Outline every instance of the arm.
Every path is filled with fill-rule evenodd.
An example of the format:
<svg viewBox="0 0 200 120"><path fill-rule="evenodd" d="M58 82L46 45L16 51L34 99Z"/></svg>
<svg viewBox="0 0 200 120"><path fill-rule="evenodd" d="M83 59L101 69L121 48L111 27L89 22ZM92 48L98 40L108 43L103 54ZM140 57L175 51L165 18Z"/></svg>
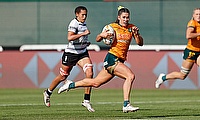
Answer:
<svg viewBox="0 0 200 120"><path fill-rule="evenodd" d="M189 39L195 38L199 36L200 36L200 33L192 33L194 32L194 28L192 27L188 27L186 31L186 38Z"/></svg>
<svg viewBox="0 0 200 120"><path fill-rule="evenodd" d="M139 27L138 29L135 25L132 29L132 33L134 38L136 42L139 46L143 46L143 39L141 35L139 33Z"/></svg>
<svg viewBox="0 0 200 120"><path fill-rule="evenodd" d="M75 34L74 32L68 31L68 41L72 41L77 39L81 37L82 36L84 36L90 34L90 31L88 30L84 31L83 33L79 34Z"/></svg>
<svg viewBox="0 0 200 120"><path fill-rule="evenodd" d="M100 42L103 38L107 38L107 37L112 35L113 34L106 32L108 31L103 31L105 32L101 32L101 33L97 35L96 40L98 42Z"/></svg>
<svg viewBox="0 0 200 120"><path fill-rule="evenodd" d="M99 42L104 38L101 36L101 33L96 36L96 41Z"/></svg>

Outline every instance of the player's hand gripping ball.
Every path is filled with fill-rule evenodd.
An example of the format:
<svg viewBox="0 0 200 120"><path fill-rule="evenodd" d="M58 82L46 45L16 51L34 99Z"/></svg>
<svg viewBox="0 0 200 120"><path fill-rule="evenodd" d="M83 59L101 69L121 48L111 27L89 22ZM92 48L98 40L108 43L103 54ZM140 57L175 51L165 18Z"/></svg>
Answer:
<svg viewBox="0 0 200 120"><path fill-rule="evenodd" d="M102 31L102 32L107 31L105 32L110 33L112 34L106 37L107 38L103 38L103 40L104 44L109 45L111 45L113 42L115 38L115 31L114 30L110 25L106 25L106 27L105 25Z"/></svg>

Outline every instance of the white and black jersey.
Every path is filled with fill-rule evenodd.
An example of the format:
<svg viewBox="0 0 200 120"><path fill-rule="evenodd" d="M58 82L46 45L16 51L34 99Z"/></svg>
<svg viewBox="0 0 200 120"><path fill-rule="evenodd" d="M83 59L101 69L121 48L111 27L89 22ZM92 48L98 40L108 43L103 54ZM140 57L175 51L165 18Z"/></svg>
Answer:
<svg viewBox="0 0 200 120"><path fill-rule="evenodd" d="M66 48L65 51L66 52L77 54L80 54L86 52L87 48L88 45L89 47L90 43L88 40L88 35L84 35L86 36L81 36L81 37L75 40L71 41L69 41L69 43ZM76 34L80 34L84 32L86 30L87 30L86 22L83 23L79 22L76 18L74 19L70 22L70 23L68 27L68 31L74 32Z"/></svg>

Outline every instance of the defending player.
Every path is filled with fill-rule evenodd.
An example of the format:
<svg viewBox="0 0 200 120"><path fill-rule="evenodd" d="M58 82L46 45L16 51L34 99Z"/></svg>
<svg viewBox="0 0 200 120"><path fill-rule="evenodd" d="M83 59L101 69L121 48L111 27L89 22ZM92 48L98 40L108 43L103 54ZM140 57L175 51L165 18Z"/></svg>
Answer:
<svg viewBox="0 0 200 120"><path fill-rule="evenodd" d="M76 19L75 17L70 23L68 27L68 39L69 43L66 48L63 54L62 59L62 64L60 69L60 73L52 82L49 88L48 89L44 91L43 96L44 94L44 104L48 107L50 107L50 97L53 91L61 81L63 81L69 76L70 72L72 69L76 64L80 66L83 70L86 76L86 78L92 78L93 76L93 67L86 47L90 45L90 43L88 40L88 36L90 33L86 25L87 12L87 8L83 6L78 6L75 10ZM90 103L90 99L91 89L90 87L86 87L85 90L84 101L82 102L82 106L86 107L88 110L88 111L93 112L95 111L92 107Z"/></svg>

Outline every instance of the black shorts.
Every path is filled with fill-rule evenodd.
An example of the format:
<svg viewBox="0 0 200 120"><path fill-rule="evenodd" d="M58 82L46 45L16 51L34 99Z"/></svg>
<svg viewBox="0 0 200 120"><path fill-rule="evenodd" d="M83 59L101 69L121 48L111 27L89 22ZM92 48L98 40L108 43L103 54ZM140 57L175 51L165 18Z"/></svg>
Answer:
<svg viewBox="0 0 200 120"><path fill-rule="evenodd" d="M66 66L75 66L78 61L86 57L89 57L89 54L87 50L86 52L85 52L81 54L77 54L66 52L63 53L62 58L62 64Z"/></svg>

